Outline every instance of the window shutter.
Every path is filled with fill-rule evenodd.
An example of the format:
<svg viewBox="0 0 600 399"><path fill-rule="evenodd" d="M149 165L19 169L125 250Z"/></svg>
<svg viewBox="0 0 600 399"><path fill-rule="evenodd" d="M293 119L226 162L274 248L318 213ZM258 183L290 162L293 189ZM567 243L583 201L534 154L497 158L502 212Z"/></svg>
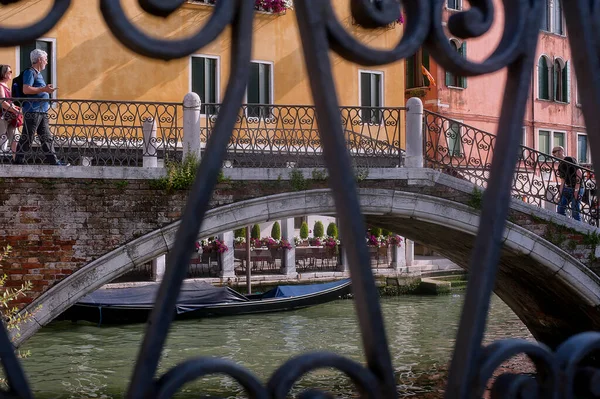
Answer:
<svg viewBox="0 0 600 399"><path fill-rule="evenodd" d="M416 87L415 82L415 72L414 74L415 66L415 56L411 56L406 59L405 67L406 69L406 88L408 89Z"/></svg>
<svg viewBox="0 0 600 399"><path fill-rule="evenodd" d="M421 61L423 66L429 71L430 71L430 67L429 56L428 51L424 48L422 48L422 59ZM425 86L430 86L431 84L430 80L425 76L423 76L424 87Z"/></svg>
<svg viewBox="0 0 600 399"><path fill-rule="evenodd" d="M558 101L558 74L559 72L555 62L553 62L553 85L552 83L553 91L553 97L554 101Z"/></svg>
<svg viewBox="0 0 600 399"><path fill-rule="evenodd" d="M571 96L571 92L570 88L571 88L570 66L571 65L569 61L565 62L565 70L563 73L563 77L564 81L563 86L563 91L565 94L566 98L564 98L564 102L570 103Z"/></svg>
<svg viewBox="0 0 600 399"><path fill-rule="evenodd" d="M463 58L467 59L467 44L464 40L461 46L460 52ZM467 77L465 76L461 76L460 79L460 87L467 89Z"/></svg>
<svg viewBox="0 0 600 399"><path fill-rule="evenodd" d="M450 87L452 82L453 78L452 74L448 71L446 71L445 74L445 80L446 86Z"/></svg>

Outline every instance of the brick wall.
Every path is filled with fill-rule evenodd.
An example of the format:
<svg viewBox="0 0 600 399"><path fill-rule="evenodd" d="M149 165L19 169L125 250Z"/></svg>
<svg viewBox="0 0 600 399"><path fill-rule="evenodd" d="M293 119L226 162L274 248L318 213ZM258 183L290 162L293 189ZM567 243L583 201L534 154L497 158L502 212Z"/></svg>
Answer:
<svg viewBox="0 0 600 399"><path fill-rule="evenodd" d="M187 192L181 191L171 193L151 188L151 181L140 180L59 179L25 178L4 178L0 183L0 248L9 245L13 247L11 254L0 265L0 272L9 276L7 286L20 286L23 281L31 281L34 289L22 303L28 303L49 287L88 263L136 238L173 222L179 218L187 197ZM219 183L212 197L211 208L246 199L286 192L295 191L291 181L271 181L229 181ZM557 226L545 220L512 210L510 220L542 236L546 235L558 245L586 263L590 256L591 246L585 244L585 236L572 230L565 230L557 236L547 234ZM472 203L471 194L439 184L409 185L406 179L392 180L364 180L358 185L363 188L393 189L427 194L467 204ZM307 180L308 189L328 187L325 181Z"/></svg>

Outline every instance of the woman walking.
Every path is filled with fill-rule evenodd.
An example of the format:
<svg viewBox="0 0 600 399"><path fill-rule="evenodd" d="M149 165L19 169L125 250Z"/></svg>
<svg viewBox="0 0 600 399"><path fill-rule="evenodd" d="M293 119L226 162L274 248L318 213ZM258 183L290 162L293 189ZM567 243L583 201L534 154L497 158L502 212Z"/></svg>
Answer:
<svg viewBox="0 0 600 399"><path fill-rule="evenodd" d="M12 121L16 121L21 111L20 108L13 104L12 101L1 101L0 136L0 147L4 152L7 147L11 149L13 160L15 156L17 143L15 139L15 133L17 129L16 124ZM0 65L0 98L11 98L12 96L10 86L12 79L12 69L10 65Z"/></svg>

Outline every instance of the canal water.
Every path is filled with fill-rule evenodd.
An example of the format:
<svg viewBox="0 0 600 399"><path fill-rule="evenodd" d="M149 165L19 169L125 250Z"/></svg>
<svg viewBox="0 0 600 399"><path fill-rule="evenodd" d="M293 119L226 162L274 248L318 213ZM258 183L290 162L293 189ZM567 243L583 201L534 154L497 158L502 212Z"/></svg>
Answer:
<svg viewBox="0 0 600 399"><path fill-rule="evenodd" d="M309 351L332 351L362 363L364 358L352 300L339 300L327 304L291 312L218 318L177 322L172 326L160 365L160 373L164 372L184 359L199 356L216 356L230 359L244 366L264 381L290 357ZM31 351L31 356L22 361L36 397L61 398L120 398L126 390L144 330L144 325L104 326L66 322L58 322L42 329L26 343L22 350ZM450 358L464 295L455 294L446 296L402 296L381 299L389 344L402 396L417 394L425 388L411 382L413 378L424 373L432 374L444 369ZM510 337L533 339L524 325L502 301L493 297L486 334L487 341ZM233 380L225 377L213 377L184 386L177 398L203 397L198 393L230 398L241 398L246 396ZM321 370L311 373L297 383L293 392L298 392L309 387L321 387L335 392L338 397L355 397L352 384L341 374L332 370Z"/></svg>

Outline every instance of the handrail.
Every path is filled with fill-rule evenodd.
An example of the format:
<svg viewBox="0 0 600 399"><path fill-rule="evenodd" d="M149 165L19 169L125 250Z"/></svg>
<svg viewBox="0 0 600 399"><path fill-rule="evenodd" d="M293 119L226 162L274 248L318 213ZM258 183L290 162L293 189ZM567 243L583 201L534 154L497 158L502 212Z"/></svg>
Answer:
<svg viewBox="0 0 600 399"><path fill-rule="evenodd" d="M494 148L496 136L472 126L456 121L437 113L424 110L424 152L427 167L438 169L467 180L481 187L487 186ZM580 203L580 213L584 221L597 226L599 217L595 175L594 171L581 165L576 165L526 146L520 146L520 153L512 187L512 196L528 203L547 208L550 204L560 206L559 185L561 181L559 169L561 164L578 169L583 173L579 183L584 190ZM567 203L565 208L571 208L573 204Z"/></svg>
<svg viewBox="0 0 600 399"><path fill-rule="evenodd" d="M183 107L181 103L157 102L51 99L5 99L5 101L37 103L42 102L49 104L48 113L53 146L59 158L74 164L114 166L140 166L144 156L153 155L165 160L181 160L183 144ZM229 143L225 164L236 167L325 167L314 105L244 104L239 112L236 127ZM400 135L401 114L406 108L400 107L346 107L340 107L341 122L346 133L348 148L357 166L366 167L398 167L401 163ZM201 121L200 131L202 151L214 126L221 104L207 103L201 105ZM44 163L45 157L39 137L33 137L32 150L25 155L25 163L34 164ZM7 145L10 137L0 136L0 163L10 163L12 158L11 148ZM156 128L156 138L144 138L144 125L148 129ZM16 132L15 141L21 140L21 132Z"/></svg>

